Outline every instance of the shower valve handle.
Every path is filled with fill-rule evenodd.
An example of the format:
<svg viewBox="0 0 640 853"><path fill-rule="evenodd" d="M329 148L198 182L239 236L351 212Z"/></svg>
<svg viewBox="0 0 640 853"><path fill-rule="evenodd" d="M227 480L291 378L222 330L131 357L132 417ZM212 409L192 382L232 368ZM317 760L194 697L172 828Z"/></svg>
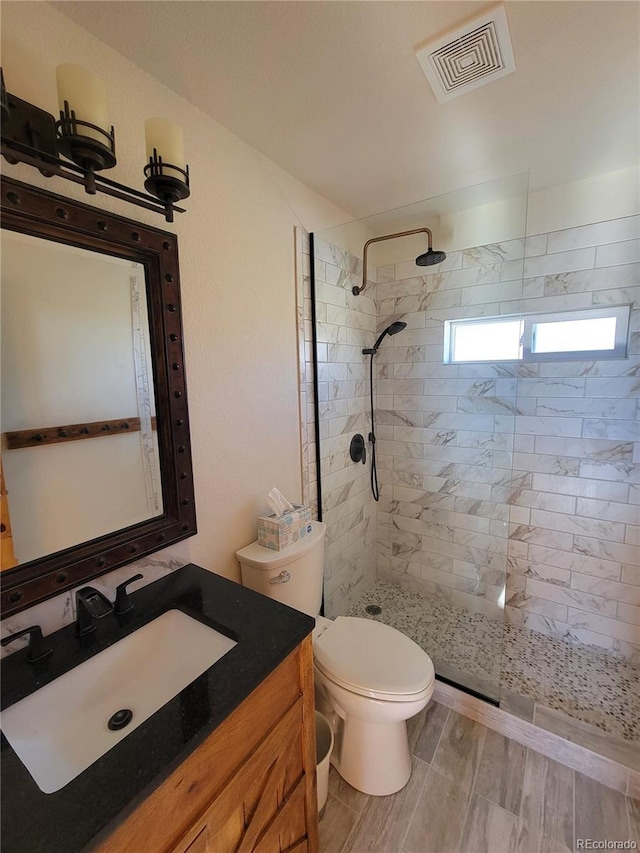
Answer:
<svg viewBox="0 0 640 853"><path fill-rule="evenodd" d="M366 464L366 450L364 438L360 433L353 436L350 445L350 457L353 462L362 462L362 464Z"/></svg>

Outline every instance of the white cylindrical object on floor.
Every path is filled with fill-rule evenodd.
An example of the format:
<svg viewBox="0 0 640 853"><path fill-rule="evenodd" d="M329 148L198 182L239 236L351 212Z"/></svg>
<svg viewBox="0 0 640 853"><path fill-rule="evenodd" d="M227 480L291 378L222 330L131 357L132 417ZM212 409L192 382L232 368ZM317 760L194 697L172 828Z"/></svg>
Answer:
<svg viewBox="0 0 640 853"><path fill-rule="evenodd" d="M316 711L315 715L316 737L316 763L317 785L317 796L318 812L320 815L325 806L328 795L328 782L330 766L330 761L334 743L334 736L330 723L323 715Z"/></svg>

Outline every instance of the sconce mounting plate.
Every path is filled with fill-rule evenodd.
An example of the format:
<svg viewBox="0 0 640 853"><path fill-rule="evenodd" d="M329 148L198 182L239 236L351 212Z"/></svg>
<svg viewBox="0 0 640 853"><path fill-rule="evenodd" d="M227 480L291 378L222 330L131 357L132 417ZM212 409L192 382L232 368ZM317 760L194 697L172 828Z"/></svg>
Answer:
<svg viewBox="0 0 640 853"><path fill-rule="evenodd" d="M11 94L7 94L8 113L3 116L2 133L2 153L9 162L17 163L21 160L17 155L21 153L29 154L35 158L55 163L57 156L55 121L52 115L41 109ZM16 156L13 161L5 152L5 146L16 150Z"/></svg>

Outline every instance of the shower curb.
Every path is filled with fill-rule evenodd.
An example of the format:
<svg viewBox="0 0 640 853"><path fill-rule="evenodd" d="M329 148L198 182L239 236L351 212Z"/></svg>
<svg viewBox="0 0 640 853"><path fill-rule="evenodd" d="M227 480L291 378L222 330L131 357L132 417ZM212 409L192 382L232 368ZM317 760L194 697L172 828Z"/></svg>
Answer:
<svg viewBox="0 0 640 853"><path fill-rule="evenodd" d="M459 690L450 685L437 681L433 697L435 701L537 752L634 799L640 799L640 773L622 764L575 743Z"/></svg>

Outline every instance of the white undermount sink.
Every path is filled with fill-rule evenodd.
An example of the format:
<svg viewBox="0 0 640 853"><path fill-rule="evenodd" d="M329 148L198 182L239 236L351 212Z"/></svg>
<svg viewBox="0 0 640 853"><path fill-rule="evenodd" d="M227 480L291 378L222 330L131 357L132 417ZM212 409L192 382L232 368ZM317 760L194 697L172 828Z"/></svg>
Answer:
<svg viewBox="0 0 640 853"><path fill-rule="evenodd" d="M43 792L52 793L62 788L129 734L234 647L236 642L178 610L172 609L2 712L0 726L8 741ZM115 713L127 709L132 712L131 721L118 730L109 730L108 723Z"/></svg>

